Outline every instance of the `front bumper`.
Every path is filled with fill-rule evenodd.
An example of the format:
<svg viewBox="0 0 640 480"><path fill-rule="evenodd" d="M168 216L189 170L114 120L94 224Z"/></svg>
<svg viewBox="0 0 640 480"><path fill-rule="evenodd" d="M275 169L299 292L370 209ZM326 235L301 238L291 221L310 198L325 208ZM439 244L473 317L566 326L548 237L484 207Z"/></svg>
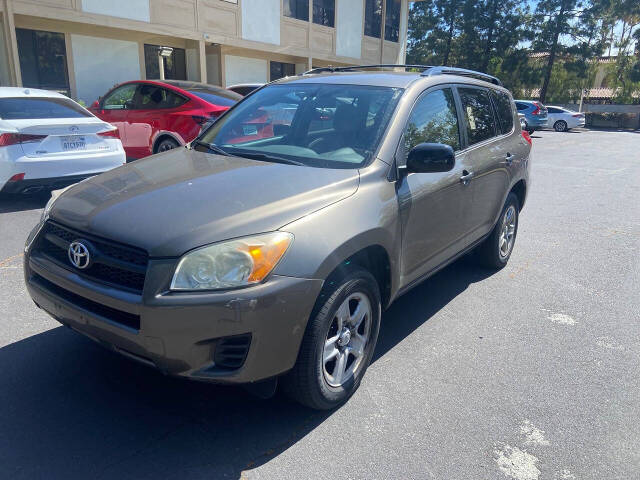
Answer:
<svg viewBox="0 0 640 480"><path fill-rule="evenodd" d="M89 337L110 349L158 369L167 374L205 381L229 383L244 383L262 380L285 372L293 367L308 320L323 282L319 280L277 276L260 285L234 291L179 294L161 291L173 271L175 260L150 260L143 295L125 292L85 279L39 255L26 252L24 262L25 279L28 291L36 304L61 323ZM230 338L251 338L241 367L233 369L217 365L214 360L217 348Z"/></svg>

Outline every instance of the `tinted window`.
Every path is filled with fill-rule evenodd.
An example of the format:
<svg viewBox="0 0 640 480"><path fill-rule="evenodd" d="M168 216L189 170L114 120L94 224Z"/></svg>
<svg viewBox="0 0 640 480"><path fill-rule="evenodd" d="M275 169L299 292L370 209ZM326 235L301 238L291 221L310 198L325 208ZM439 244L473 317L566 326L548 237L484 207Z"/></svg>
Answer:
<svg viewBox="0 0 640 480"><path fill-rule="evenodd" d="M271 81L288 76L292 76L295 75L295 64L272 61L270 63L270 79Z"/></svg>
<svg viewBox="0 0 640 480"><path fill-rule="evenodd" d="M185 98L175 93L161 87L155 85L145 84L141 84L138 93L136 104L136 109L166 109L178 107L186 102Z"/></svg>
<svg viewBox="0 0 640 480"><path fill-rule="evenodd" d="M210 91L197 89L188 89L187 91L192 94L214 105L221 106L231 106L235 104L239 99L234 96L227 95L223 92L218 93L214 93Z"/></svg>
<svg viewBox="0 0 640 480"><path fill-rule="evenodd" d="M289 17L294 18L305 21L309 21L309 0L283 0L283 15Z"/></svg>
<svg viewBox="0 0 640 480"><path fill-rule="evenodd" d="M245 96L252 92L258 88L260 88L257 86L241 86L237 87L233 87L228 89L240 95Z"/></svg>
<svg viewBox="0 0 640 480"><path fill-rule="evenodd" d="M313 22L317 24L323 25L329 27L334 27L335 11L335 0L313 0Z"/></svg>
<svg viewBox="0 0 640 480"><path fill-rule="evenodd" d="M64 34L59 33L16 28L16 34L23 85L25 87L39 88L69 92L69 85L67 71L66 51Z"/></svg>
<svg viewBox="0 0 640 480"><path fill-rule="evenodd" d="M459 88L459 92L461 99L464 117L465 117L468 140L470 145L489 139L495 135L495 129L493 113L488 91L483 89L471 88Z"/></svg>
<svg viewBox="0 0 640 480"><path fill-rule="evenodd" d="M185 50L180 48L174 48L170 57L163 57L165 75L165 79L180 80L186 80L186 57ZM146 79L156 79L160 78L159 68L158 51L159 45L144 44Z"/></svg>
<svg viewBox="0 0 640 480"><path fill-rule="evenodd" d="M138 85L139 84L128 84L117 88L105 97L102 102L102 109L111 110L133 108L134 104L134 98Z"/></svg>
<svg viewBox="0 0 640 480"><path fill-rule="evenodd" d="M411 113L405 132L405 152L408 153L412 148L421 143L443 143L451 146L456 150L460 149L459 129L454 98L452 90L447 88L429 93L420 99Z"/></svg>
<svg viewBox="0 0 640 480"><path fill-rule="evenodd" d="M528 109L530 105L519 102L516 102L516 106L518 111L523 111Z"/></svg>
<svg viewBox="0 0 640 480"><path fill-rule="evenodd" d="M382 10L383 0L366 0L365 7L365 17L364 34L372 37L379 38L381 37L382 15Z"/></svg>
<svg viewBox="0 0 640 480"><path fill-rule="evenodd" d="M69 99L59 98L0 98L0 118L7 120L32 119L76 118L91 117L92 115L74 102Z"/></svg>
<svg viewBox="0 0 640 480"><path fill-rule="evenodd" d="M504 92L491 91L491 95L494 101L498 122L499 129L502 134L506 134L511 132L513 128L513 114L510 97Z"/></svg>
<svg viewBox="0 0 640 480"><path fill-rule="evenodd" d="M549 113L564 113L562 109L551 107L547 107L548 114Z"/></svg>
<svg viewBox="0 0 640 480"><path fill-rule="evenodd" d="M385 40L396 42L399 40L399 31L401 8L401 4L400 0L387 0L386 3L385 26Z"/></svg>
<svg viewBox="0 0 640 480"><path fill-rule="evenodd" d="M244 156L259 155L262 160L269 161L269 157L289 159L312 166L327 168L358 168L370 160L375 152L403 90L397 88L354 85L308 84L278 84L268 86L252 94L216 122L202 137L203 141L212 143L234 155Z"/></svg>

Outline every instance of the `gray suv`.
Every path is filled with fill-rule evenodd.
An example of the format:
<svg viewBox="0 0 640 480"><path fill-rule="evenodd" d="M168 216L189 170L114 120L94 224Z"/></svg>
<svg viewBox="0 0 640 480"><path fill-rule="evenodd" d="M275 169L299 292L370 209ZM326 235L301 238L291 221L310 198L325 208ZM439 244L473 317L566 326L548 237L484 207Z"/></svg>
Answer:
<svg viewBox="0 0 640 480"><path fill-rule="evenodd" d="M523 136L512 97L497 79L480 73L440 67L412 67L411 71L396 66L393 71L367 71L360 67L324 69L271 83L246 96L188 146L149 157L84 181L53 197L26 243L24 261L26 286L36 304L62 323L117 352L167 373L209 382L252 384L259 392L274 389L278 381L289 395L311 408L328 409L343 403L357 388L371 360L377 340L382 311L405 292L464 254L471 253L484 265L498 270L508 262L515 242L519 216L529 188L530 142Z"/></svg>

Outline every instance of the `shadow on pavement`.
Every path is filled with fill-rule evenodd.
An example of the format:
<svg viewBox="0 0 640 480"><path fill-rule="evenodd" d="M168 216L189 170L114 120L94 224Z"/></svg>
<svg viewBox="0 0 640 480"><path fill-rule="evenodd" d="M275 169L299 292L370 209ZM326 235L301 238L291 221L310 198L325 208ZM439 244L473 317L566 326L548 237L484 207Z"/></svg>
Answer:
<svg viewBox="0 0 640 480"><path fill-rule="evenodd" d="M167 377L105 350L64 327L59 327L12 344L0 349L0 403L3 407L0 411L0 477L13 479L136 478L190 479L195 478L239 478L244 470L251 470L283 452L327 419L332 413L310 411L279 396L267 401L258 400L241 389L196 383ZM471 284L491 274L459 260L400 299L385 314L374 361L380 358L429 319Z"/></svg>
<svg viewBox="0 0 640 480"><path fill-rule="evenodd" d="M0 194L0 213L10 213L44 208L51 195L47 192L36 195L18 195Z"/></svg>

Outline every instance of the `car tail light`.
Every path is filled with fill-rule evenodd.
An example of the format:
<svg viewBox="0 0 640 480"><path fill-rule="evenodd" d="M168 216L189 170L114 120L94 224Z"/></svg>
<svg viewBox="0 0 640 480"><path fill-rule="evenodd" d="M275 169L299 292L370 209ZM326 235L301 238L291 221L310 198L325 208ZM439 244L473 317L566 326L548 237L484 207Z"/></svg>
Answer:
<svg viewBox="0 0 640 480"><path fill-rule="evenodd" d="M535 109L534 110L531 114L534 115L539 115L541 111L539 104L538 104L534 102Z"/></svg>
<svg viewBox="0 0 640 480"><path fill-rule="evenodd" d="M26 173L19 173L14 175L10 178L9 178L8 182L15 182L24 180L25 174Z"/></svg>
<svg viewBox="0 0 640 480"><path fill-rule="evenodd" d="M579 118L583 118L584 116L584 114L580 113L578 114L571 115L573 116L571 117Z"/></svg>
<svg viewBox="0 0 640 480"><path fill-rule="evenodd" d="M97 133L97 135L101 137L116 138L120 138L119 135L119 131L116 127L115 129L105 131Z"/></svg>
<svg viewBox="0 0 640 480"><path fill-rule="evenodd" d="M9 133L5 133L0 135L0 146L7 146L24 143L39 141L47 137L46 135L33 135L21 134Z"/></svg>
<svg viewBox="0 0 640 480"><path fill-rule="evenodd" d="M528 142L531 147L532 145L532 139L528 131L524 130L523 129L522 134L523 138Z"/></svg>

